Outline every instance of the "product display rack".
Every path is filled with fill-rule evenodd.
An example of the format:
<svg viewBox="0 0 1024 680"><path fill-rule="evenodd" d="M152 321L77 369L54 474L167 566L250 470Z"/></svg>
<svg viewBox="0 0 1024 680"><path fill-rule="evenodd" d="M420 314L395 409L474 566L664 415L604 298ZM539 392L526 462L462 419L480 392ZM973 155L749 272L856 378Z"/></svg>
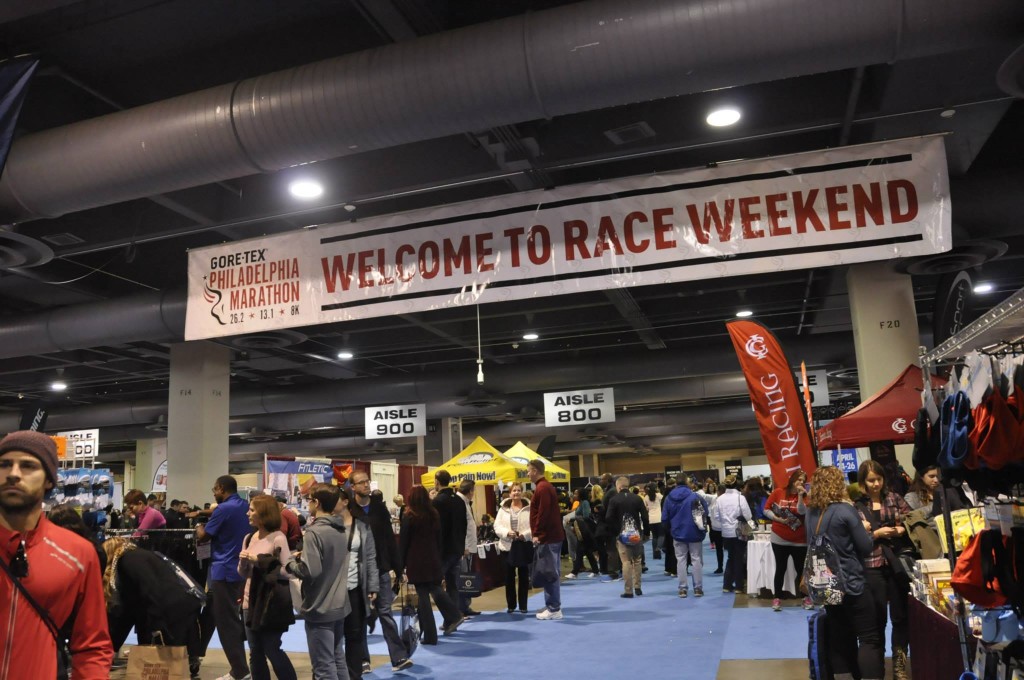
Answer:
<svg viewBox="0 0 1024 680"><path fill-rule="evenodd" d="M1008 353L1019 353L1024 339L1024 287L930 351L922 351L920 359L926 394L931 394L930 376L932 367L939 364L953 362L963 358L969 352L976 351L989 355L1002 355ZM963 598L956 594L954 612L965 672L971 670L971 661L967 641L966 618ZM940 498L945 528L951 574L955 570L957 558L955 549L951 515L944 488Z"/></svg>

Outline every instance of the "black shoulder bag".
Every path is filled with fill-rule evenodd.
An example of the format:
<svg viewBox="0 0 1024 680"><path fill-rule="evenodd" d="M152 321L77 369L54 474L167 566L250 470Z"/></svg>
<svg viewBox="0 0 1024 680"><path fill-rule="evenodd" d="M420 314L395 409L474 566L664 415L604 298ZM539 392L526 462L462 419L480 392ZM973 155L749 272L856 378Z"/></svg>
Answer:
<svg viewBox="0 0 1024 680"><path fill-rule="evenodd" d="M9 566L4 560L0 559L0 565L17 589L35 610L48 629L55 641L57 649L57 680L69 680L71 667L71 655L66 637L50 616L48 611L38 603L11 570Z"/></svg>

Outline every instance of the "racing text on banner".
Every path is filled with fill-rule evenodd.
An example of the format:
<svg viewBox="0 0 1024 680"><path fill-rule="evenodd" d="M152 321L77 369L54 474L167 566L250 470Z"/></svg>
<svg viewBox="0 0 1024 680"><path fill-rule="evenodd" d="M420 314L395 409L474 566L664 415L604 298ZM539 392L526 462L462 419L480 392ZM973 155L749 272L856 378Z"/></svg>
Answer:
<svg viewBox="0 0 1024 680"><path fill-rule="evenodd" d="M793 373L775 336L760 324L750 321L734 321L726 324L746 379L770 467L775 488L785 488L792 472L802 468L809 476L816 468L816 455L813 441L801 401L802 397L795 384Z"/></svg>

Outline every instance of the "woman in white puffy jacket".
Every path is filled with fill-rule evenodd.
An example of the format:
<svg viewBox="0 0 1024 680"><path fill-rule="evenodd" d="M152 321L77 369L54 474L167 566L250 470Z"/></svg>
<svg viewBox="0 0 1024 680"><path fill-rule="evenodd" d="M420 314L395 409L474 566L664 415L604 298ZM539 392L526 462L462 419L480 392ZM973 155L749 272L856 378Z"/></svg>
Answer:
<svg viewBox="0 0 1024 680"><path fill-rule="evenodd" d="M505 590L508 614L514 613L518 603L518 611L522 614L526 614L529 589L529 568L532 562L533 553L532 536L530 525L530 502L523 497L523 487L518 483L513 483L509 489L510 497L502 503L498 510L494 523L494 530L499 540L499 550L505 561Z"/></svg>
<svg viewBox="0 0 1024 680"><path fill-rule="evenodd" d="M753 526L751 510L746 500L738 491L739 482L736 475L728 475L724 482L726 489L725 493L718 497L714 512L721 530L727 559L724 572L723 592L742 592L745 583L746 571L746 542L737 538L737 526L744 521L752 530Z"/></svg>

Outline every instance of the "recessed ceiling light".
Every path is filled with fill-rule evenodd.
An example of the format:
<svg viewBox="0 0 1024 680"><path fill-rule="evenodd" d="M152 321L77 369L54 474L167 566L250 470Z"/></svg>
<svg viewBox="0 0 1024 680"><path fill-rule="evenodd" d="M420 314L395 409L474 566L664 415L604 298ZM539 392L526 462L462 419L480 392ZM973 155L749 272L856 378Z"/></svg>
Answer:
<svg viewBox="0 0 1024 680"><path fill-rule="evenodd" d="M953 109L947 109L940 112L940 117L947 119L954 117L957 112Z"/></svg>
<svg viewBox="0 0 1024 680"><path fill-rule="evenodd" d="M340 351L337 356L340 359L345 360L349 360L354 358L354 354L349 351Z"/></svg>
<svg viewBox="0 0 1024 680"><path fill-rule="evenodd" d="M751 317L754 313L750 310L741 310L736 313L736 317L741 318Z"/></svg>
<svg viewBox="0 0 1024 680"><path fill-rule="evenodd" d="M982 294L992 292L994 288L993 284L989 283L977 283L973 288L973 292L977 294Z"/></svg>
<svg viewBox="0 0 1024 680"><path fill-rule="evenodd" d="M62 381L56 381L50 384L50 389L53 391L59 392L67 390L67 384Z"/></svg>
<svg viewBox="0 0 1024 680"><path fill-rule="evenodd" d="M523 339L526 340L537 340L540 336L536 333L532 332L528 332L523 335Z"/></svg>
<svg viewBox="0 0 1024 680"><path fill-rule="evenodd" d="M289 186L289 191L293 197L304 199L312 199L320 197L324 191L323 185L314 180L306 179L292 181Z"/></svg>
<svg viewBox="0 0 1024 680"><path fill-rule="evenodd" d="M729 126L738 122L741 118L741 114L739 110L731 108L723 108L712 111L707 117L706 121L710 126L719 127Z"/></svg>

